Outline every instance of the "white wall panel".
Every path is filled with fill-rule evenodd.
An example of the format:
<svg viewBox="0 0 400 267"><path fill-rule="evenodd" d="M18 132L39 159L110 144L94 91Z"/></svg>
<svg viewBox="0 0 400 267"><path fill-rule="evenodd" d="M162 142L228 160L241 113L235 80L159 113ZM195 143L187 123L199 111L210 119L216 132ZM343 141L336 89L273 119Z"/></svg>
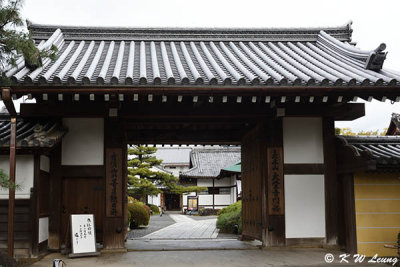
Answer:
<svg viewBox="0 0 400 267"><path fill-rule="evenodd" d="M34 172L34 159L33 155L17 155L16 160L16 184L20 186L20 190L16 190L15 195L16 199L30 199L30 190L33 186ZM8 176L9 172L9 155L0 155L0 167ZM0 199L8 199L8 189L4 189L0 188Z"/></svg>
<svg viewBox="0 0 400 267"><path fill-rule="evenodd" d="M49 226L48 228L49 222L49 218L47 217L43 217L45 218L39 218L39 238L38 240L40 244L42 242L48 240L48 232Z"/></svg>
<svg viewBox="0 0 400 267"><path fill-rule="evenodd" d="M104 159L104 120L101 118L66 118L62 120L64 124L68 129L68 133L64 137L62 141L62 165L103 165Z"/></svg>
<svg viewBox="0 0 400 267"><path fill-rule="evenodd" d="M284 158L284 163L323 163L323 149L322 126L322 118L297 118L287 117L283 119L283 136Z"/></svg>
<svg viewBox="0 0 400 267"><path fill-rule="evenodd" d="M227 206L233 203L231 200L231 195L225 194L227 195L215 195L215 205L227 205Z"/></svg>
<svg viewBox="0 0 400 267"><path fill-rule="evenodd" d="M326 233L325 226L325 204L324 181L324 175L285 175L284 188L285 186L285 214L286 234L286 238L324 238Z"/></svg>
<svg viewBox="0 0 400 267"><path fill-rule="evenodd" d="M215 179L215 187L224 186L231 186L232 181L231 177L228 177L220 179Z"/></svg>
<svg viewBox="0 0 400 267"><path fill-rule="evenodd" d="M213 186L213 182L212 179L197 179L197 186L202 187L211 187Z"/></svg>
<svg viewBox="0 0 400 267"><path fill-rule="evenodd" d="M150 196L149 194L148 199L148 203L151 204L158 206L161 206L161 194L157 194L159 195Z"/></svg>
<svg viewBox="0 0 400 267"><path fill-rule="evenodd" d="M213 203L213 196L211 195L199 195L199 206L212 205Z"/></svg>

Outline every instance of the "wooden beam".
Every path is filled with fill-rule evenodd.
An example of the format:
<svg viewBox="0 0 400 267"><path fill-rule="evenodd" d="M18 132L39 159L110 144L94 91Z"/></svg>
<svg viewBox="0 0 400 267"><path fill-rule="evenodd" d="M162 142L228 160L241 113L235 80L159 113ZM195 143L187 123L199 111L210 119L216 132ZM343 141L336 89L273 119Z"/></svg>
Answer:
<svg viewBox="0 0 400 267"><path fill-rule="evenodd" d="M15 189L10 187L9 190L9 197L8 220L8 255L13 258L14 255L14 221L15 199ZM17 121L15 117L11 117L11 124L10 129L11 127L10 138L10 157L9 164L10 162L9 178L10 184L15 185L16 163L16 121Z"/></svg>
<svg viewBox="0 0 400 267"><path fill-rule="evenodd" d="M10 88L2 88L1 90L2 95L2 99L11 117L16 117L17 115L17 113L12 99L11 92Z"/></svg>
<svg viewBox="0 0 400 267"><path fill-rule="evenodd" d="M242 103L240 105L233 101L223 104L219 103L211 104L207 102L199 102L195 104L191 101L181 103L175 106L173 102L161 103L157 103L153 102L136 102L138 103L127 102L121 103L121 107L119 111L119 117L126 118L138 118L147 119L154 118L163 119L168 118L172 119L182 118L186 118L190 121L194 118L259 118L262 120L274 117L276 110L262 103ZM21 104L21 117L106 117L108 114L107 104L100 102L86 102L81 101L68 103L61 102L47 103L27 103ZM365 107L363 103L346 103L333 105L309 104L292 104L287 103L278 105L285 109L285 116L308 116L331 117L337 120L353 120L365 115Z"/></svg>
<svg viewBox="0 0 400 267"><path fill-rule="evenodd" d="M200 95L212 95L219 93L226 95L231 94L247 95L262 94L274 96L293 96L297 95L308 96L322 96L326 95L331 96L343 95L352 96L357 95L357 96L377 94L377 92L382 96L398 96L399 92L399 86L384 86L380 87L374 86L332 86L328 87L324 86L245 86L225 87L217 86L195 87L184 87L180 86L174 87L157 86L159 87L145 86L108 86L104 87L94 86L56 86L52 85L48 86L16 86L12 88L13 93L21 94L36 93L82 93L111 94L115 93L134 94L161 94Z"/></svg>
<svg viewBox="0 0 400 267"><path fill-rule="evenodd" d="M324 164L284 164L284 173L287 174L324 174L324 168L325 170Z"/></svg>

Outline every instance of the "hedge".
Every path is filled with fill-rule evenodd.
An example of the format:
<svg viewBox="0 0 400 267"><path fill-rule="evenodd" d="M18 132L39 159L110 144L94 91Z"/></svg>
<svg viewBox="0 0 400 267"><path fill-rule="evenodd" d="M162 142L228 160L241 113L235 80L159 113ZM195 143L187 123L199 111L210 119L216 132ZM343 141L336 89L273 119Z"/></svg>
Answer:
<svg viewBox="0 0 400 267"><path fill-rule="evenodd" d="M153 215L159 214L160 212L159 207L155 205L151 204L147 204L147 205L151 210Z"/></svg>
<svg viewBox="0 0 400 267"><path fill-rule="evenodd" d="M128 216L130 224L130 228L136 228L142 225L148 225L150 218L149 208L141 202L138 201L133 203L128 203Z"/></svg>
<svg viewBox="0 0 400 267"><path fill-rule="evenodd" d="M217 228L221 230L219 231L223 233L228 233L241 234L242 230L242 220L241 205L241 201L239 201L219 211L219 213L217 221Z"/></svg>

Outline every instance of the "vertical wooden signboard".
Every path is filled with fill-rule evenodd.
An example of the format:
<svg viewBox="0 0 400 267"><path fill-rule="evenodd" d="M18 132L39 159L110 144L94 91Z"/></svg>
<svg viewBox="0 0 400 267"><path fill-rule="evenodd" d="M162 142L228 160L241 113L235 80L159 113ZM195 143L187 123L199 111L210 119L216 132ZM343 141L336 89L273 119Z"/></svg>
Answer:
<svg viewBox="0 0 400 267"><path fill-rule="evenodd" d="M122 217L122 207L121 202L123 201L122 194L122 165L122 149L118 148L110 148L106 150L106 211L106 217Z"/></svg>
<svg viewBox="0 0 400 267"><path fill-rule="evenodd" d="M269 215L284 215L284 197L283 193L284 189L283 178L283 153L281 147L269 147L268 150L268 205Z"/></svg>

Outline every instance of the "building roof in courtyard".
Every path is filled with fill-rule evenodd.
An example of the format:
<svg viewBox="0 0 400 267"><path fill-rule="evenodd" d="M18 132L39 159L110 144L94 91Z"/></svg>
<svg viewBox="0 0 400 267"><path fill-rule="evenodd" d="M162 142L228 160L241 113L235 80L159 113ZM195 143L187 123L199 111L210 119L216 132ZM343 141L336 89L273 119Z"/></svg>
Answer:
<svg viewBox="0 0 400 267"><path fill-rule="evenodd" d="M61 122L55 120L43 119L17 119L16 148L41 148L43 147L48 148L52 147L61 141L62 137L67 133L67 129L62 126ZM0 148L8 148L10 140L10 118L5 116L0 116Z"/></svg>
<svg viewBox="0 0 400 267"><path fill-rule="evenodd" d="M379 170L379 169L387 171L400 171L400 136L337 136L342 140L344 145L348 145L352 147L354 152L356 156L367 155L367 158L376 161L376 169Z"/></svg>
<svg viewBox="0 0 400 267"><path fill-rule="evenodd" d="M211 148L193 149L190 155L191 164L193 167L189 170L185 172L181 173L180 177L193 178L217 178L220 173L221 169L222 169L240 161L241 157L241 147L225 147L223 148Z"/></svg>
<svg viewBox="0 0 400 267"><path fill-rule="evenodd" d="M185 165L189 166L191 148L177 147L158 147L155 156L159 159L163 160L162 164L163 166L168 165Z"/></svg>
<svg viewBox="0 0 400 267"><path fill-rule="evenodd" d="M386 55L384 44L379 45L375 50L365 51L351 44L351 29L350 24L342 27L330 28L256 29L201 29L151 28L106 28L30 25L29 28L39 49L48 49L54 44L58 49L56 60L44 59L43 66L32 70L26 67L23 59L17 60L17 66L9 68L6 74L13 82L13 86L58 86L62 85L75 86L151 87L164 86L178 87L209 86L318 86L322 87L341 86L400 86L400 73L382 68Z"/></svg>

